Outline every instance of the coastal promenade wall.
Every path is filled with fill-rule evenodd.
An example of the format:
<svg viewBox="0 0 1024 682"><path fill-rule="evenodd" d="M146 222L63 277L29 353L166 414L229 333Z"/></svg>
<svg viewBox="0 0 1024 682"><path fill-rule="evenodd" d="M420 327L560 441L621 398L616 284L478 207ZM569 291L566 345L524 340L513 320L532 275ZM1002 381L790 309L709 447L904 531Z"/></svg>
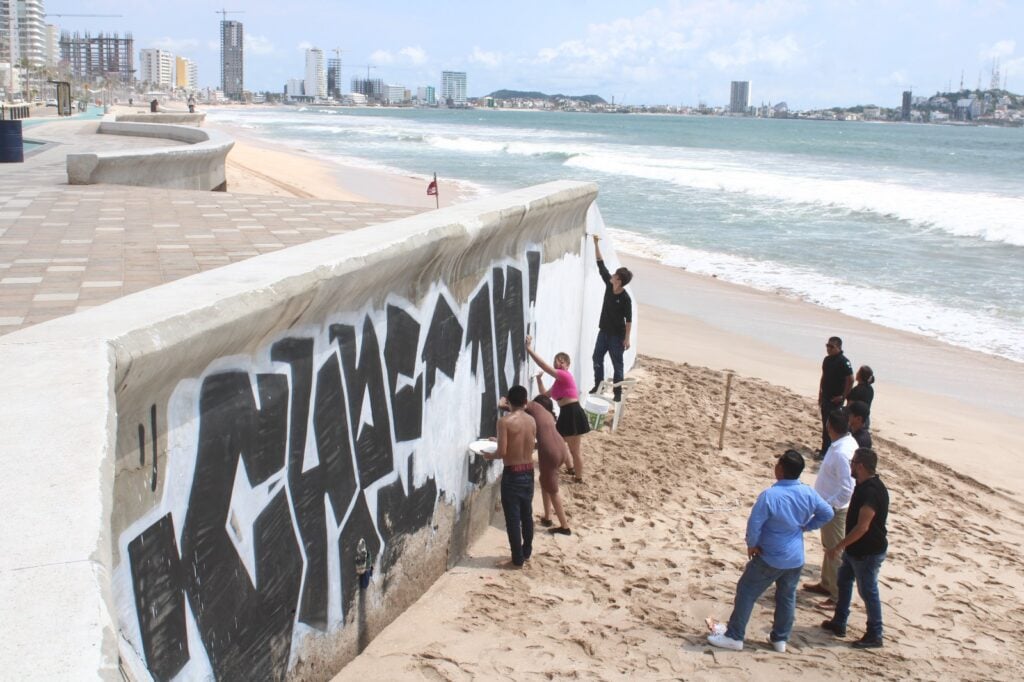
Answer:
<svg viewBox="0 0 1024 682"><path fill-rule="evenodd" d="M234 143L231 138L219 132L201 129L190 125L175 125L167 123L121 122L120 117L117 121L105 120L100 123L98 132L102 134L157 138L185 142L188 146L162 147L68 154L66 163L69 185L112 184L209 191L222 191L226 189L226 158Z"/></svg>
<svg viewBox="0 0 1024 682"><path fill-rule="evenodd" d="M533 333L539 352L570 351L581 387L593 378L588 360L604 291L583 233L601 228L594 185L559 181L301 245L131 295L100 307L0 337L7 375L2 387L0 507L3 515L0 595L7 613L0 650L5 672L20 679L251 679L325 679L334 674L453 563L491 519L500 467L466 452L469 441L494 434L498 399L511 384L529 381L523 338Z"/></svg>

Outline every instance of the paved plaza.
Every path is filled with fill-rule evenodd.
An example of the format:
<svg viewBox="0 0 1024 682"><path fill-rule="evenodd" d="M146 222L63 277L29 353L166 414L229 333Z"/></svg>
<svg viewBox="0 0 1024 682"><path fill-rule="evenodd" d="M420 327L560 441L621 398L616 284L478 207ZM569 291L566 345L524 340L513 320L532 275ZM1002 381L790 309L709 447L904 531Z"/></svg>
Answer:
<svg viewBox="0 0 1024 682"><path fill-rule="evenodd" d="M267 252L419 213L422 209L388 205L261 196L218 192L183 191L108 185L68 186L65 160L67 153L177 145L172 141L97 134L98 120L59 120L25 129L25 138L48 142L43 148L29 153L23 164L0 164L0 334L93 307L135 292Z"/></svg>

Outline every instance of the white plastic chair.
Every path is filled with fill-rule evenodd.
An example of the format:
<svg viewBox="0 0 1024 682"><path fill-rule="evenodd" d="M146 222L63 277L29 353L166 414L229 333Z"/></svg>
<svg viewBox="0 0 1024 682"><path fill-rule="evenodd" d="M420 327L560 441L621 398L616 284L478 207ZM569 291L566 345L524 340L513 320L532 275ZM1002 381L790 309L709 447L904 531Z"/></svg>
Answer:
<svg viewBox="0 0 1024 682"><path fill-rule="evenodd" d="M612 431L615 432L624 412L624 409L627 396L636 385L638 380L635 378L624 378L621 382L615 383L607 378L600 383L596 394L610 401L612 405L613 414L612 419ZM614 401L614 389L621 389L620 395L621 395L620 401Z"/></svg>

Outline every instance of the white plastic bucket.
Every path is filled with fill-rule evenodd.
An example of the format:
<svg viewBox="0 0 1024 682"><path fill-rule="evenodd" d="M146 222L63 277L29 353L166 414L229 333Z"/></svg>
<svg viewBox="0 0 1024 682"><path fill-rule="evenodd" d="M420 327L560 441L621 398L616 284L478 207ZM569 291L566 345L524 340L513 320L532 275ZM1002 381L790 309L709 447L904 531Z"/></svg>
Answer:
<svg viewBox="0 0 1024 682"><path fill-rule="evenodd" d="M586 398L583 405L591 430L601 430L606 416L612 407L611 402L604 398L591 395Z"/></svg>

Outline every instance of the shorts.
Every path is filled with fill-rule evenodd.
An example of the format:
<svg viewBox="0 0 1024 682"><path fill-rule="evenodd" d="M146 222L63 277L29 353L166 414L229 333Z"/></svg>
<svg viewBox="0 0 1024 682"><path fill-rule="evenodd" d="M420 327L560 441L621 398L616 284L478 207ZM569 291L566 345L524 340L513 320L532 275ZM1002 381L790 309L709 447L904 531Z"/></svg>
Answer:
<svg viewBox="0 0 1024 682"><path fill-rule="evenodd" d="M556 426L558 433L564 437L583 435L590 431L590 426L585 412L578 401L560 407L560 411L557 419Z"/></svg>

